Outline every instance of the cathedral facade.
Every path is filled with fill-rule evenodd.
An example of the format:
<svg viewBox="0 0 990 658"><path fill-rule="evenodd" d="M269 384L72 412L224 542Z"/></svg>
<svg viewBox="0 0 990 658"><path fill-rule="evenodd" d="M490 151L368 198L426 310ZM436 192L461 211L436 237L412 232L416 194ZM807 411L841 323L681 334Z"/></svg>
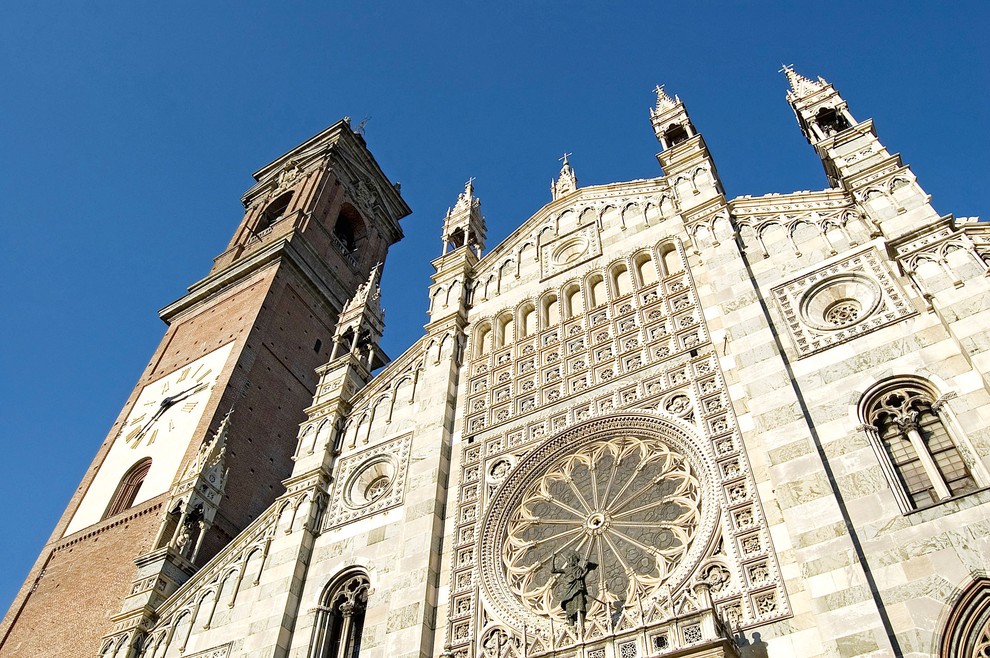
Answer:
<svg viewBox="0 0 990 658"><path fill-rule="evenodd" d="M256 172L241 225L207 277L161 313L170 328L0 628L0 656L98 656L102 658L533 658L990 656L990 228L974 219L938 215L910 169L883 145L871 120L857 120L831 84L787 70L789 104L827 171L825 190L726 198L716 166L682 102L660 90L650 117L660 145L661 177L582 188L566 158L546 204L490 251L480 202L470 182L445 215L424 336L392 361L378 346L385 326L377 281L409 207L344 120Z"/></svg>

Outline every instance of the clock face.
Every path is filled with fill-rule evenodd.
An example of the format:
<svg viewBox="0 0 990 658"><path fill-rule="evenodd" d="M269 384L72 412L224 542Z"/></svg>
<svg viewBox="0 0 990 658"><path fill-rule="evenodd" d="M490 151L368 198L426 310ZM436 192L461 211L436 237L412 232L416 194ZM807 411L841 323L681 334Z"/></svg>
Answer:
<svg viewBox="0 0 990 658"><path fill-rule="evenodd" d="M100 521L122 478L135 463L144 458L151 458L152 465L134 500L135 505L169 490L187 448L213 395L213 390L232 348L232 342L150 383L143 388L116 436L113 444L68 527L66 535Z"/></svg>

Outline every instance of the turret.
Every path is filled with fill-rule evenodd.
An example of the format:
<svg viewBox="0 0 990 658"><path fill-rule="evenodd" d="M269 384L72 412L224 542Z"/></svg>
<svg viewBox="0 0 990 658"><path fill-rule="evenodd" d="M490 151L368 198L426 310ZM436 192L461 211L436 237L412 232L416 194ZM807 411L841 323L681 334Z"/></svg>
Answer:
<svg viewBox="0 0 990 658"><path fill-rule="evenodd" d="M787 99L793 110L803 133L819 154L831 187L847 190L863 207L876 232L890 239L896 239L940 219L929 203L930 198L920 187L910 169L902 163L898 154L891 154L879 140L872 120L857 121L850 112L846 102L832 85L822 77L813 80L797 73L789 65L781 69L789 83Z"/></svg>
<svg viewBox="0 0 990 658"><path fill-rule="evenodd" d="M443 237L444 253L432 263L436 271L432 278L433 283L430 288L430 299L428 331L449 329L451 319L459 328L465 324L468 301L467 292L471 283L471 275L474 264L478 262L483 250L486 231L485 219L481 212L481 200L474 196L473 178L467 183L453 208L449 209L444 219Z"/></svg>
<svg viewBox="0 0 990 658"><path fill-rule="evenodd" d="M355 295L345 306L340 316L333 339L334 343L331 354L331 362L346 353L354 354L369 372L387 364L389 360L379 345L384 329L384 311L381 306L380 276L381 264L375 264L367 281L360 285Z"/></svg>
<svg viewBox="0 0 990 658"><path fill-rule="evenodd" d="M657 157L677 200L679 210L683 212L701 205L724 194L714 163L703 138L694 127L684 105L676 95L672 99L661 86L656 86L657 103L651 111L651 121L662 150Z"/></svg>
<svg viewBox="0 0 990 658"><path fill-rule="evenodd" d="M460 194L453 208L449 208L444 219L443 230L443 255L465 246L472 250L480 258L485 247L486 229L485 221L480 210L480 200L474 196L473 178L466 183L464 191Z"/></svg>

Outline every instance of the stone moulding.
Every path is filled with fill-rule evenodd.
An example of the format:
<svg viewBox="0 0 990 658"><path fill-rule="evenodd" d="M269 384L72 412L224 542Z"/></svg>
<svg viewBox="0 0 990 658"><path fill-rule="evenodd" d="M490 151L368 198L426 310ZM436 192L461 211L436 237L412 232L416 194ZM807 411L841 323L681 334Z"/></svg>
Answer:
<svg viewBox="0 0 990 658"><path fill-rule="evenodd" d="M226 658L230 655L231 643L228 643L221 646L210 649L187 656L186 658Z"/></svg>

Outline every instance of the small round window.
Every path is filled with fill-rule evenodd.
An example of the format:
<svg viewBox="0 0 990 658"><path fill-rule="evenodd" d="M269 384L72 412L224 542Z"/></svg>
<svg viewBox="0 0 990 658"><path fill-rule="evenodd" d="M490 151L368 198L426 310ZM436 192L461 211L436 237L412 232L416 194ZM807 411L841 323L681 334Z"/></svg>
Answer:
<svg viewBox="0 0 990 658"><path fill-rule="evenodd" d="M555 264L562 265L570 263L578 259L588 251L589 245L588 241L582 237L576 237L565 241L555 249L552 257Z"/></svg>
<svg viewBox="0 0 990 658"><path fill-rule="evenodd" d="M369 505L386 497L393 490L396 472L396 465L389 456L381 456L368 462L359 468L351 475L345 490L346 501L350 506L359 508Z"/></svg>
<svg viewBox="0 0 990 658"><path fill-rule="evenodd" d="M854 324L858 319L862 312L862 306L857 300L851 299L843 299L833 303L827 307L824 313L824 318L826 322L838 328L844 327Z"/></svg>
<svg viewBox="0 0 990 658"><path fill-rule="evenodd" d="M802 318L806 324L822 331L834 331L853 326L870 316L882 302L882 296L879 287L873 280L858 274L847 273L827 278L808 289L800 299L799 307Z"/></svg>

